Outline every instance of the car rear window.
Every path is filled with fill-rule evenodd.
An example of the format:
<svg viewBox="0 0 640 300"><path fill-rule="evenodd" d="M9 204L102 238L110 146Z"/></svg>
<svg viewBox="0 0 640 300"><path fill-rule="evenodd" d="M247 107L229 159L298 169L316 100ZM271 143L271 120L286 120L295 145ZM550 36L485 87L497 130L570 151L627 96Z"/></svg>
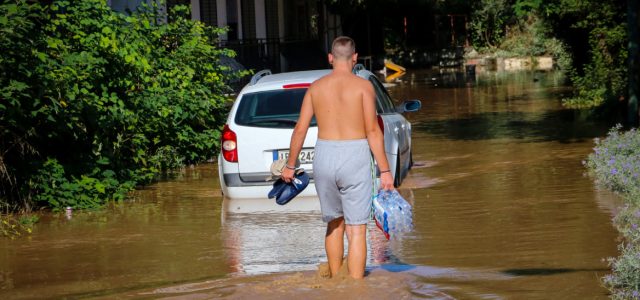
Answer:
<svg viewBox="0 0 640 300"><path fill-rule="evenodd" d="M298 88L296 89L287 89L250 93L243 95L240 101L235 118L235 123L239 125L270 128L294 128L298 118L303 99L307 89ZM311 126L317 126L314 116L311 122Z"/></svg>

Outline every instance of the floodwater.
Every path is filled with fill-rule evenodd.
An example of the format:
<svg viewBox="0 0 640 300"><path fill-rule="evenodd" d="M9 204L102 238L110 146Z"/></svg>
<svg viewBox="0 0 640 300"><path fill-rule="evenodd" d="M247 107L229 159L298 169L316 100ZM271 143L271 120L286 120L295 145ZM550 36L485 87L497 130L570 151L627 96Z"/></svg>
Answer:
<svg viewBox="0 0 640 300"><path fill-rule="evenodd" d="M325 261L323 242L324 226L319 218L317 198L296 199L281 208L268 199L237 201L222 198L214 163L186 169L176 177L136 192L132 201L112 206L103 211L66 214L43 214L31 237L0 241L0 299L54 298L235 299L259 298L264 299L529 299L606 299L607 293L599 279L609 271L605 259L617 255L617 234L610 220L618 203L613 195L594 186L580 162L591 152L594 137L605 135L608 125L585 121L580 115L562 108L559 99L570 94L560 73L485 73L473 77L460 73L437 73L422 71L407 74L389 88L395 99L422 99L422 111L408 115L413 125L413 153L415 166L399 190L414 206L415 230L402 239L387 241L375 226L369 226L368 276L361 282L346 278L322 279L315 274L319 264Z"/></svg>

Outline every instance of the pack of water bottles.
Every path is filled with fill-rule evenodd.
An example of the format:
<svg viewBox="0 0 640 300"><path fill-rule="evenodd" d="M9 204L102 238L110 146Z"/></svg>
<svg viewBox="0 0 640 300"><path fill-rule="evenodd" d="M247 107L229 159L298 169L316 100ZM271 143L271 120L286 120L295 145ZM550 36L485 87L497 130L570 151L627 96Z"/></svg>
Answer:
<svg viewBox="0 0 640 300"><path fill-rule="evenodd" d="M400 237L404 233L410 232L413 228L413 222L412 207L396 190L390 191L381 190L373 199L373 213L376 225L381 229L387 239Z"/></svg>

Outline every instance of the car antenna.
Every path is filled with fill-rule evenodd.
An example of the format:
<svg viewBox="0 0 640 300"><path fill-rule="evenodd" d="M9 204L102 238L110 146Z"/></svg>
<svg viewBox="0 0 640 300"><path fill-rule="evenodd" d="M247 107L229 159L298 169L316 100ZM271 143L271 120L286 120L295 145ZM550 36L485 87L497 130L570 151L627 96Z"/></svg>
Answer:
<svg viewBox="0 0 640 300"><path fill-rule="evenodd" d="M272 75L272 74L271 70L267 69L257 72L255 75L253 75L250 81L250 85L254 85L255 84L263 77L268 75Z"/></svg>

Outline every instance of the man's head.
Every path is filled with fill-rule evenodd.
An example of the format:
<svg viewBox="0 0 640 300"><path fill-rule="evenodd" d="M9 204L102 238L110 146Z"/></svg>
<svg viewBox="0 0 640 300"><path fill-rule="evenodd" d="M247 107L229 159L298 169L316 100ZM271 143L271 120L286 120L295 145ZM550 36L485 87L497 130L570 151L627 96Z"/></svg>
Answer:
<svg viewBox="0 0 640 300"><path fill-rule="evenodd" d="M349 37L345 36L340 36L335 38L332 44L332 49L329 55L329 63L332 64L339 61L342 62L346 62L354 64L357 62L357 54L355 51L355 44L354 40Z"/></svg>

